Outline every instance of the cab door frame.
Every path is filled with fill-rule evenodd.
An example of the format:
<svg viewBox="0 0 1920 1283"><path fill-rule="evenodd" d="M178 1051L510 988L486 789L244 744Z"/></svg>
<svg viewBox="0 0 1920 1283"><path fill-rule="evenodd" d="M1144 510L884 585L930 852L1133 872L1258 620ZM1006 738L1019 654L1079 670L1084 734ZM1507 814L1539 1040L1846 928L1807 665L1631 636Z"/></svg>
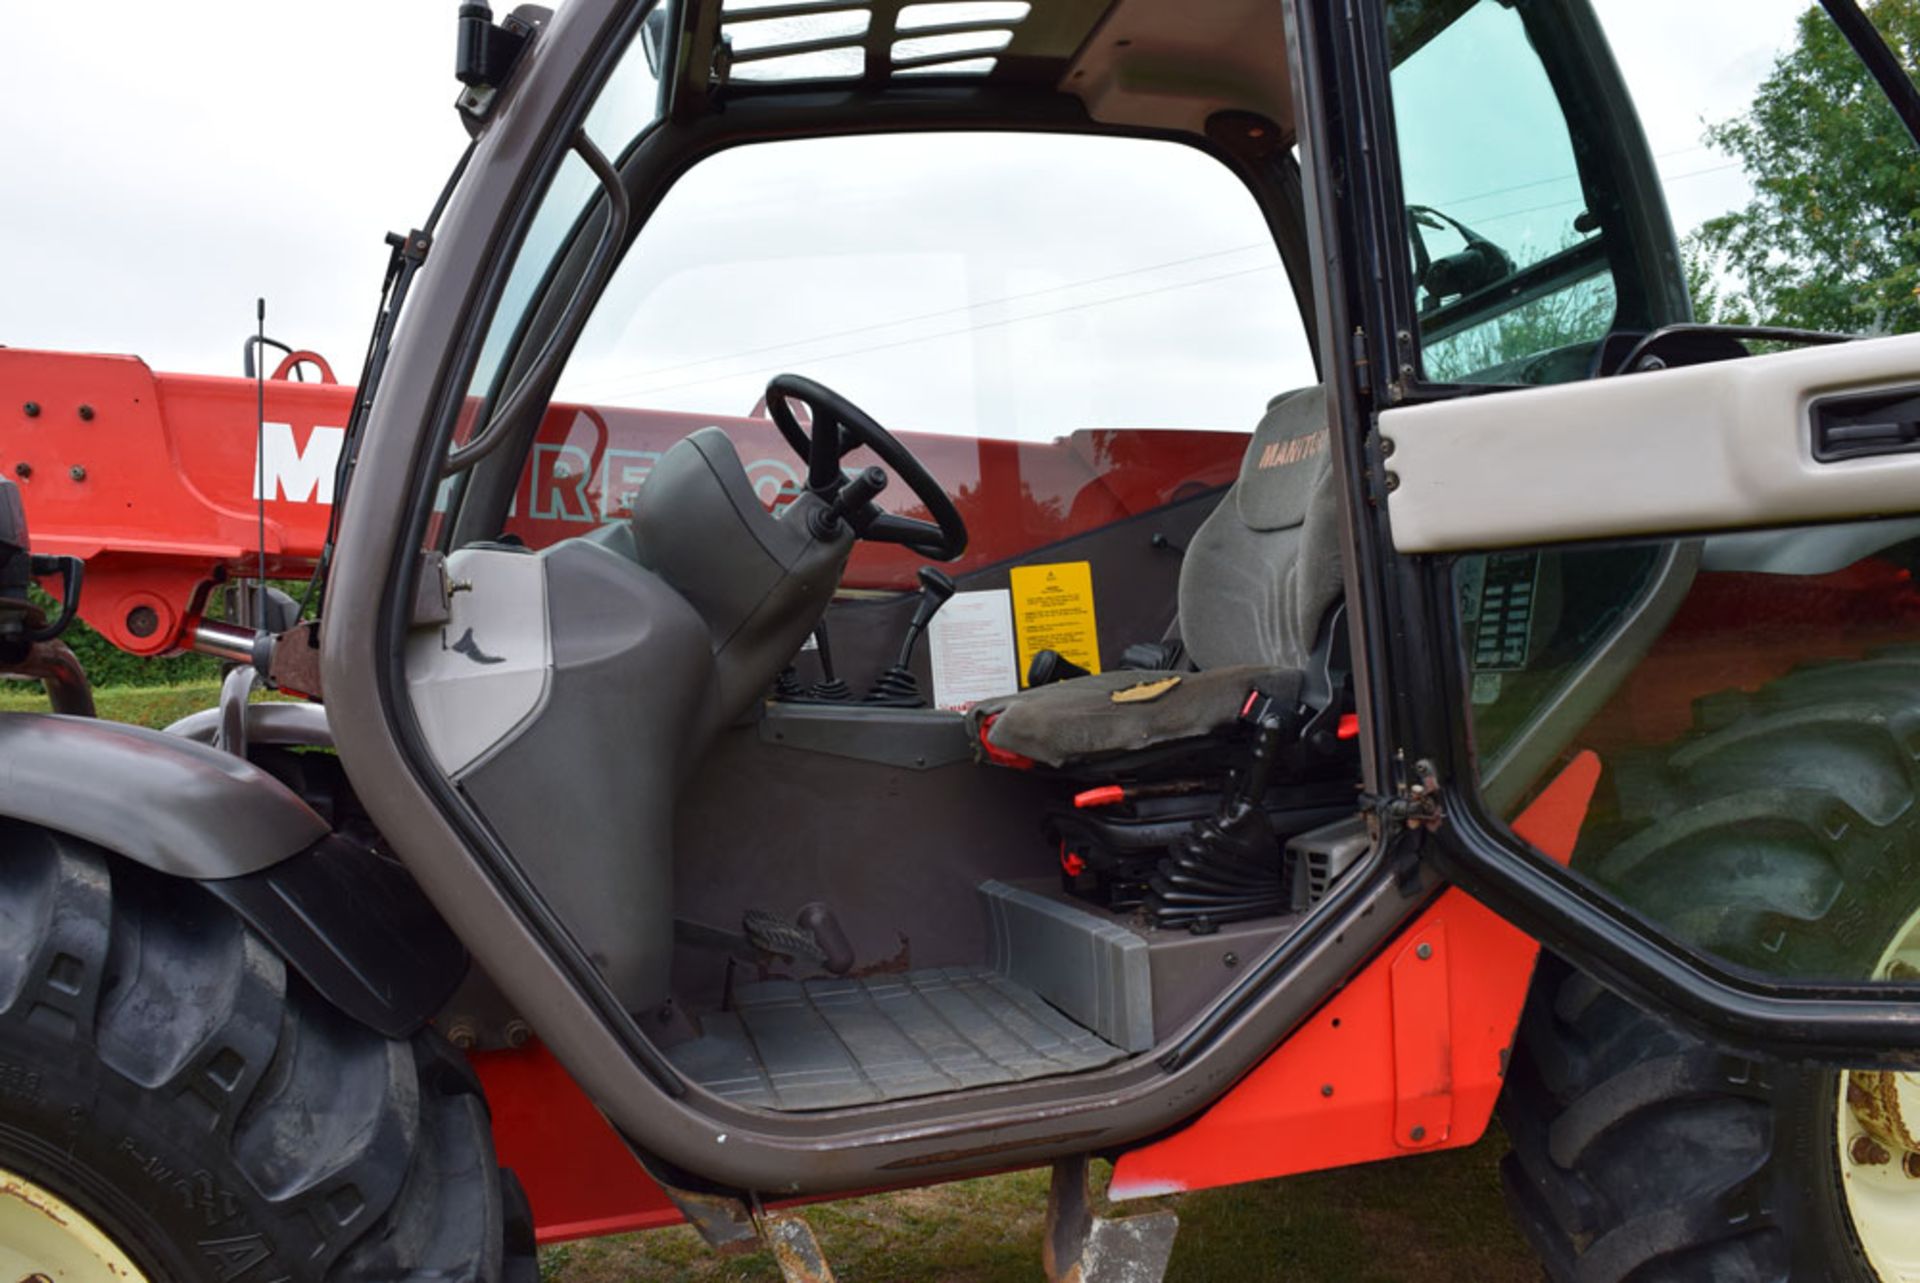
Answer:
<svg viewBox="0 0 1920 1283"><path fill-rule="evenodd" d="M1481 797L1467 723L1467 671L1454 630L1451 557L1396 552L1388 510L1394 480L1383 454L1379 415L1390 407L1510 393L1421 383L1416 352L1417 316L1402 217L1384 5L1375 1L1337 6L1292 0L1290 16L1321 343L1327 371L1335 477L1344 490L1343 521L1358 710L1363 728L1365 787L1383 823L1418 829L1401 848L1606 985L1733 1048L1765 1056L1846 1066L1920 1063L1920 984L1852 984L1778 981L1731 970L1550 862L1531 856ZM1856 41L1878 38L1851 0L1822 0ZM1920 112L1902 109L1911 127L1920 128Z"/></svg>

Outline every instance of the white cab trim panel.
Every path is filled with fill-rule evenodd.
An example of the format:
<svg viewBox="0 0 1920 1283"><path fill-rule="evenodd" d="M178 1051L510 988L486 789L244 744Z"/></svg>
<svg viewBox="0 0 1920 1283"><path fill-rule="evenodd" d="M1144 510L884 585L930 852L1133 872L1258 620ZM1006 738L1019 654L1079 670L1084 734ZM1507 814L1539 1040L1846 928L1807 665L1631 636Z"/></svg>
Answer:
<svg viewBox="0 0 1920 1283"><path fill-rule="evenodd" d="M1920 453L1819 464L1812 457L1810 405L1829 396L1920 384L1920 335L1906 335L1565 385L1498 393L1382 412L1380 433L1393 443L1387 465L1400 481L1387 502L1396 549L1416 553L1541 544L1604 537L1769 526L1920 511Z"/></svg>
<svg viewBox="0 0 1920 1283"><path fill-rule="evenodd" d="M456 587L449 599L449 621L442 625L415 628L408 639L406 676L422 731L441 769L451 776L465 769L502 741L541 706L547 690L551 666L544 559L529 553L490 549L462 549L448 559L447 574Z"/></svg>

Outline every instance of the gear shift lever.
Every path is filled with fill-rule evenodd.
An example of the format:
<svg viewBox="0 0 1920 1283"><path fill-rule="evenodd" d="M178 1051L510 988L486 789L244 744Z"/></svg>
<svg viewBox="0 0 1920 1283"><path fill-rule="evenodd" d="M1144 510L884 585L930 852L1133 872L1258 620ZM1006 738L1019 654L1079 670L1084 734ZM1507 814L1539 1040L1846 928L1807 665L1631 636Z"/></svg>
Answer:
<svg viewBox="0 0 1920 1283"><path fill-rule="evenodd" d="M957 589L948 576L931 567L922 567L917 574L923 592L909 625L896 662L882 674L866 697L866 703L900 707L920 707L926 704L910 666L917 641L934 616Z"/></svg>

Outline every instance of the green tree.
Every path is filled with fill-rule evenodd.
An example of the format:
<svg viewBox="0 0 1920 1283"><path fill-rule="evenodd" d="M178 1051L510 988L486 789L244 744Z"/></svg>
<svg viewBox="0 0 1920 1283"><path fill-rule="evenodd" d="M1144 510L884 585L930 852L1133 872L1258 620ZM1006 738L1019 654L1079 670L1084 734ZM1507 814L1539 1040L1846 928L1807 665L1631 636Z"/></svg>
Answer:
<svg viewBox="0 0 1920 1283"><path fill-rule="evenodd" d="M1920 152L1844 36L1818 7L1810 6L1798 21L1796 43L1779 56L1746 115L1709 127L1706 142L1742 162L1755 193L1746 206L1705 222L1688 241L1689 273L1702 319L1793 325L1855 333L1890 333L1920 330ZM1905 67L1912 69L1920 52L1920 0L1869 0L1863 5Z"/></svg>

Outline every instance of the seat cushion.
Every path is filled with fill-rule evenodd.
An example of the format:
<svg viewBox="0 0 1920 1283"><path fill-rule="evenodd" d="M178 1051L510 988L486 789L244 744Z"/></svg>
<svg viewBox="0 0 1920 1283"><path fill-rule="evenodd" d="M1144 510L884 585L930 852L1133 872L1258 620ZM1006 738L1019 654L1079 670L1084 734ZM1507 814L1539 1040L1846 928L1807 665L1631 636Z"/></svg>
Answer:
<svg viewBox="0 0 1920 1283"><path fill-rule="evenodd" d="M1271 694L1297 699L1302 674L1257 664L1183 673L1119 670L1060 682L976 704L968 715L975 738L1000 753L1014 754L1051 767L1114 756L1217 733L1235 724L1256 684ZM1114 694L1176 677L1178 683L1152 699L1115 702Z"/></svg>

